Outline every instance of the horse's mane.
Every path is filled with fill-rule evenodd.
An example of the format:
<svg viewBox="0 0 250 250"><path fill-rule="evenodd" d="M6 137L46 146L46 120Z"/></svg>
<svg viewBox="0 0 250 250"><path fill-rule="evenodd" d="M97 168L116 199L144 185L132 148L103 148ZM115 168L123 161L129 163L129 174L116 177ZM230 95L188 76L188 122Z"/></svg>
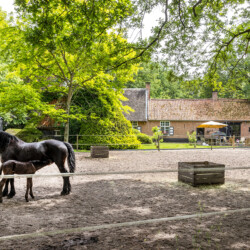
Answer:
<svg viewBox="0 0 250 250"><path fill-rule="evenodd" d="M9 145L10 141L17 141L15 142L21 141L20 139L15 136L3 131L0 131L0 152L4 152L4 151L8 145Z"/></svg>

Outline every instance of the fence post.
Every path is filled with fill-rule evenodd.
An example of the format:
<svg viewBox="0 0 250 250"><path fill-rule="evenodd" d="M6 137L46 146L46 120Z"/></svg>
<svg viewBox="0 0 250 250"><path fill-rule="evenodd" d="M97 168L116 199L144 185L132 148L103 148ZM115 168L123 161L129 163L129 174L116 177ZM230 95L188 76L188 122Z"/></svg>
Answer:
<svg viewBox="0 0 250 250"><path fill-rule="evenodd" d="M79 135L77 133L76 144L76 148L78 151L79 139Z"/></svg>
<svg viewBox="0 0 250 250"><path fill-rule="evenodd" d="M232 143L233 145L233 149L235 149L235 135L233 135L233 139Z"/></svg>
<svg viewBox="0 0 250 250"><path fill-rule="evenodd" d="M160 135L158 135L158 151L160 151Z"/></svg>

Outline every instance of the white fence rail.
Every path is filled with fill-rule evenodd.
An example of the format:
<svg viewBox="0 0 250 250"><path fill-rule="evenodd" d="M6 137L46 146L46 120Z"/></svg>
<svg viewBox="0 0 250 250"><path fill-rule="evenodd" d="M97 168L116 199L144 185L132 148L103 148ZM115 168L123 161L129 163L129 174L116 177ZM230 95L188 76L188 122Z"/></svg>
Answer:
<svg viewBox="0 0 250 250"><path fill-rule="evenodd" d="M223 215L227 215L231 214L238 213L250 212L250 208L241 208L243 209L231 210L216 212L202 213L180 216L168 217L152 219L135 221L118 223L107 224L91 226L82 227L65 229L60 230L56 230L44 232L37 232L24 234L12 235L4 236L0 237L0 241L12 240L17 239L27 239L36 237L51 236L62 234L78 233L88 231L92 231L104 229L122 228L123 227L138 226L147 224L158 223L168 222L169 221L182 220L198 218L213 216Z"/></svg>
<svg viewBox="0 0 250 250"><path fill-rule="evenodd" d="M6 179L21 178L46 177L66 177L83 176L87 176L108 175L116 175L137 174L143 174L156 173L154 174L161 173L171 173L178 172L178 169L164 169L160 170L154 170L134 171L121 171L93 172L73 173L66 173L46 174L33 174L13 175L2 175L2 178ZM203 172L212 171L218 171L235 170L246 169L244 170L250 169L250 167L246 166L242 166L244 167L239 167L213 168L208 168L210 167L204 168L195 168L195 171ZM182 172L193 172L194 170L183 169Z"/></svg>

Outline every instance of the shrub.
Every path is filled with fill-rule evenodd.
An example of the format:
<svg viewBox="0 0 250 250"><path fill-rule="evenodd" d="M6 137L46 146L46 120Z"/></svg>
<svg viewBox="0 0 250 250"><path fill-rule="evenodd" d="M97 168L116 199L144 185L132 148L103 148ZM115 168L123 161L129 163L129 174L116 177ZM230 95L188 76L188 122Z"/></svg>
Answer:
<svg viewBox="0 0 250 250"><path fill-rule="evenodd" d="M138 129L132 129L133 134L137 135L141 133L140 132Z"/></svg>
<svg viewBox="0 0 250 250"><path fill-rule="evenodd" d="M188 131L187 134L190 145L194 144L195 148L196 146L197 137L196 139L196 133L194 130L194 132L190 134Z"/></svg>
<svg viewBox="0 0 250 250"><path fill-rule="evenodd" d="M137 149L140 144L139 140L138 142L135 135L130 136L122 135L90 135L88 136L80 137L79 143L82 144L89 144L87 145L80 145L79 148L82 149L87 149L89 150L91 146L99 145L102 146L107 146L111 149Z"/></svg>
<svg viewBox="0 0 250 250"><path fill-rule="evenodd" d="M84 123L83 123L81 128L79 140L79 144L88 144L86 145L80 145L79 148L82 149L90 149L90 146L98 145L102 145L109 146L110 149L135 149L139 148L140 144L141 144L139 140L137 140L136 135L132 133L132 127L129 121L124 118L121 115L119 121L115 120L111 120L107 118L101 119L90 119Z"/></svg>
<svg viewBox="0 0 250 250"><path fill-rule="evenodd" d="M152 128L153 135L152 138L153 141L156 142L158 141L158 137L163 135L162 131L160 130L158 130L160 129L156 126ZM160 142L163 142L163 139L160 139Z"/></svg>
<svg viewBox="0 0 250 250"><path fill-rule="evenodd" d="M158 142L159 137L163 135L162 131L160 130L159 129L157 126L153 127L152 130L153 134L152 139L155 144L156 148L157 148L159 147ZM159 143L162 143L163 141L163 139L161 139L160 138Z"/></svg>
<svg viewBox="0 0 250 250"><path fill-rule="evenodd" d="M26 127L23 129L16 129L10 128L12 129L8 129L5 131L11 134L16 136L22 140L26 142L35 142L39 141L42 137L42 135L43 135L41 131L33 127Z"/></svg>
<svg viewBox="0 0 250 250"><path fill-rule="evenodd" d="M150 136L147 135L142 133L138 133L137 135L137 139L143 144L151 144L152 142L152 138L151 140Z"/></svg>

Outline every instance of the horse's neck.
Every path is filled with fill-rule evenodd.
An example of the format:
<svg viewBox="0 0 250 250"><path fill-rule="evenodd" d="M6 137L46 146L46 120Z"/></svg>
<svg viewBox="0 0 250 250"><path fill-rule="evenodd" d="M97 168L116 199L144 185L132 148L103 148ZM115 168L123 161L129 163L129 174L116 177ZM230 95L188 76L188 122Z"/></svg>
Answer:
<svg viewBox="0 0 250 250"><path fill-rule="evenodd" d="M21 141L14 142L12 141L2 154L1 157L2 162L4 162L11 159L13 160L17 160L18 158L18 154L19 156L20 151L22 151L22 148L25 143Z"/></svg>
<svg viewBox="0 0 250 250"><path fill-rule="evenodd" d="M9 145L9 147L11 147L15 149L16 151L20 151L24 149L22 148L26 148L24 147L30 143L28 143L24 142L20 140L21 141L14 142Z"/></svg>

